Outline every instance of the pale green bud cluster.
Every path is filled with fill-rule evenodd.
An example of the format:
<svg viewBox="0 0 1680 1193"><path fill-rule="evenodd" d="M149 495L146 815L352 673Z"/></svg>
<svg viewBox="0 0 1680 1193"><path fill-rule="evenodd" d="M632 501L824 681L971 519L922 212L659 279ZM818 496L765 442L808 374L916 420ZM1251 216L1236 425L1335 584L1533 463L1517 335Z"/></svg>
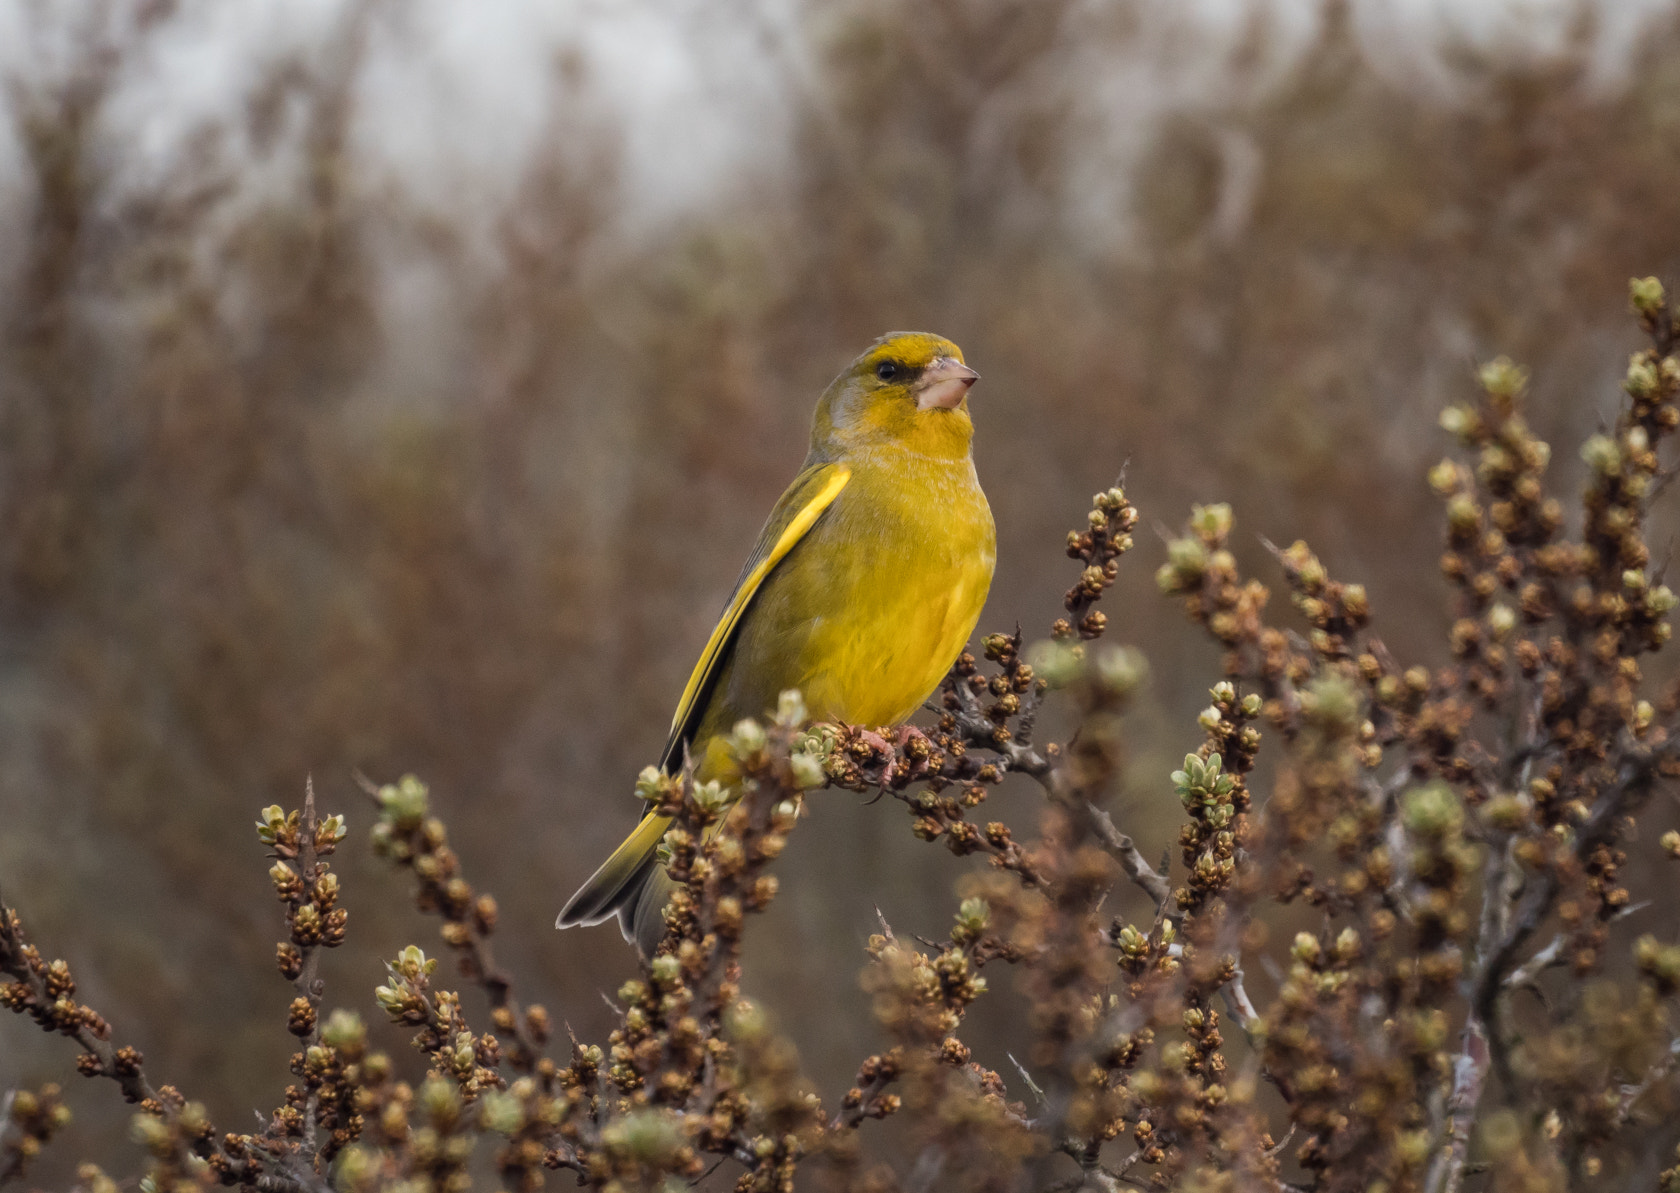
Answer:
<svg viewBox="0 0 1680 1193"><path fill-rule="evenodd" d="M411 829L419 826L429 812L429 794L427 786L414 775L405 775L397 783L384 785L379 789L378 798L383 812L398 829Z"/></svg>
<svg viewBox="0 0 1680 1193"><path fill-rule="evenodd" d="M780 693L777 709L773 718L776 724L789 729L797 729L804 725L809 718L806 706L801 692L796 689L789 689Z"/></svg>
<svg viewBox="0 0 1680 1193"><path fill-rule="evenodd" d="M1044 681L1050 690L1065 688L1079 678L1083 671L1085 651L1082 645L1052 640L1042 640L1031 644L1025 653L1025 658L1032 667L1036 677Z"/></svg>
<svg viewBox="0 0 1680 1193"><path fill-rule="evenodd" d="M1149 673L1148 662L1142 652L1133 647L1108 645L1103 647L1098 653L1095 660L1095 675L1101 686L1115 696L1127 696L1139 688L1147 679Z"/></svg>
<svg viewBox="0 0 1680 1193"><path fill-rule="evenodd" d="M728 743L732 754L739 759L745 760L753 757L768 747L768 735L764 728L755 720L748 718L737 722L732 731Z"/></svg>
<svg viewBox="0 0 1680 1193"><path fill-rule="evenodd" d="M1602 434L1595 434L1587 439L1582 445L1580 452L1581 458L1594 472L1607 477L1618 474L1621 467L1621 451L1609 436Z"/></svg>
<svg viewBox="0 0 1680 1193"><path fill-rule="evenodd" d="M1186 754L1183 769L1174 771L1170 777L1183 806L1188 810L1206 809L1210 812L1209 819L1216 828L1225 826L1233 815L1230 798L1235 789L1235 779L1230 775L1222 772L1222 757L1217 753L1211 753L1205 761L1196 754Z"/></svg>
<svg viewBox="0 0 1680 1193"><path fill-rule="evenodd" d="M1407 831L1416 836L1440 838L1457 832L1462 825L1463 809L1459 798L1449 785L1439 782L1433 782L1406 792L1401 801L1402 821Z"/></svg>
<svg viewBox="0 0 1680 1193"><path fill-rule="evenodd" d="M1666 302L1665 290L1660 280L1654 276L1629 280L1630 305L1636 313L1647 319L1654 319L1661 315Z"/></svg>
<svg viewBox="0 0 1680 1193"><path fill-rule="evenodd" d="M1527 369L1513 363L1508 357L1502 355L1482 365L1478 371L1478 379L1484 390L1492 397L1507 400L1517 397L1527 386L1529 375Z"/></svg>

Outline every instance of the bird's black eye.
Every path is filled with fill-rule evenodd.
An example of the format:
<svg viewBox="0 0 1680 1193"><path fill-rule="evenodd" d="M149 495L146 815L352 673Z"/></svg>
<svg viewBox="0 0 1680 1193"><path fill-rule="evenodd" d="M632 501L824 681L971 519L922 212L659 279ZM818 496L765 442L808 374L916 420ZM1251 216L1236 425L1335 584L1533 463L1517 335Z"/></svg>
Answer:
<svg viewBox="0 0 1680 1193"><path fill-rule="evenodd" d="M876 366L875 372L878 379L884 382L893 380L902 371L897 363L890 361L883 361Z"/></svg>

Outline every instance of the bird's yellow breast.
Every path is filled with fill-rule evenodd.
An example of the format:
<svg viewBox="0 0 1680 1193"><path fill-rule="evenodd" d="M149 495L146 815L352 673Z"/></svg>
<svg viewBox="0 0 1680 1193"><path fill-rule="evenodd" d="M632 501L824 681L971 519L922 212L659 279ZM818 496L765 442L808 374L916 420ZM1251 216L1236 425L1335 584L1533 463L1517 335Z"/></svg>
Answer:
<svg viewBox="0 0 1680 1193"><path fill-rule="evenodd" d="M847 461L854 475L833 505L764 583L712 698L698 738L727 731L740 717L761 715L785 688L800 688L812 718L881 726L905 721L937 686L971 634L987 595L995 561L995 526L969 459L940 459L901 449L881 449Z"/></svg>

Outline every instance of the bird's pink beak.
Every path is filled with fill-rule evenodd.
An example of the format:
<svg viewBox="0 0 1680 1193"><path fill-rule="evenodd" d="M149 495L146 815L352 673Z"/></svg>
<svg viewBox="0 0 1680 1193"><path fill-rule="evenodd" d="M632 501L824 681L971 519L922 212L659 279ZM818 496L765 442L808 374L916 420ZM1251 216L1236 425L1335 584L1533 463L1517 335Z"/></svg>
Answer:
<svg viewBox="0 0 1680 1193"><path fill-rule="evenodd" d="M960 405L970 386L979 378L979 374L961 362L951 357L940 357L925 368L913 391L916 396L918 409L925 410L936 408L950 410Z"/></svg>

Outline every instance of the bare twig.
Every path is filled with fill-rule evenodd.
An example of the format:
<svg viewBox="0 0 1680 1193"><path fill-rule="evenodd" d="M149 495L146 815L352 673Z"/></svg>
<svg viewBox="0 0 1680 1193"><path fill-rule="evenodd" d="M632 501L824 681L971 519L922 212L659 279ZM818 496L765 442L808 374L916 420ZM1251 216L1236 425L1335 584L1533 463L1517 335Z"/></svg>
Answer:
<svg viewBox="0 0 1680 1193"><path fill-rule="evenodd" d="M1555 935L1548 944L1510 972L1502 983L1506 990L1513 991L1534 985L1541 973L1563 962L1569 939L1568 933L1559 932ZM1622 908L1605 920L1605 924L1617 922L1651 906L1651 901L1644 901Z"/></svg>
<svg viewBox="0 0 1680 1193"><path fill-rule="evenodd" d="M310 1031L302 1038L306 1047L318 1044L320 1040L319 1009L324 988L318 977L320 949L318 942L301 945L302 967L293 984L299 997L307 1002L312 1011ZM317 861L316 835L318 826L312 776L307 779L299 851L295 864L296 871L303 879L305 891L314 880ZM310 1088L304 1112L304 1146L311 1156L318 1156L316 1119L319 1102L319 1090Z"/></svg>
<svg viewBox="0 0 1680 1193"><path fill-rule="evenodd" d="M1530 884L1518 905L1510 913L1505 930L1491 948L1480 948L1471 986L1472 1010L1491 1028L1497 1013L1496 1001L1515 956L1551 910L1560 886L1556 871L1548 871ZM1659 765L1673 750L1641 754L1624 761L1616 782L1599 798L1587 820L1577 832L1576 855L1582 856L1606 839L1624 808L1648 792L1657 777Z"/></svg>
<svg viewBox="0 0 1680 1193"><path fill-rule="evenodd" d="M1231 979L1223 986L1223 993L1229 1010L1241 1029L1252 1039L1254 1029L1259 1023L1260 1015L1246 990L1244 973L1240 965L1235 965Z"/></svg>
<svg viewBox="0 0 1680 1193"><path fill-rule="evenodd" d="M1676 1036L1661 1059L1650 1067L1642 1079L1637 1083L1623 1087L1617 1108L1616 1121L1618 1125L1624 1123L1631 1114L1636 1104L1653 1088L1668 1078L1680 1062L1680 1036Z"/></svg>
<svg viewBox="0 0 1680 1193"><path fill-rule="evenodd" d="M1454 1082L1446 1107L1447 1116L1445 1145L1432 1165L1426 1187L1427 1193L1457 1193L1461 1183L1477 1106L1481 1096L1489 1066L1490 1054L1487 1037L1480 1020L1473 1014L1465 1025L1459 1054L1454 1066Z"/></svg>

